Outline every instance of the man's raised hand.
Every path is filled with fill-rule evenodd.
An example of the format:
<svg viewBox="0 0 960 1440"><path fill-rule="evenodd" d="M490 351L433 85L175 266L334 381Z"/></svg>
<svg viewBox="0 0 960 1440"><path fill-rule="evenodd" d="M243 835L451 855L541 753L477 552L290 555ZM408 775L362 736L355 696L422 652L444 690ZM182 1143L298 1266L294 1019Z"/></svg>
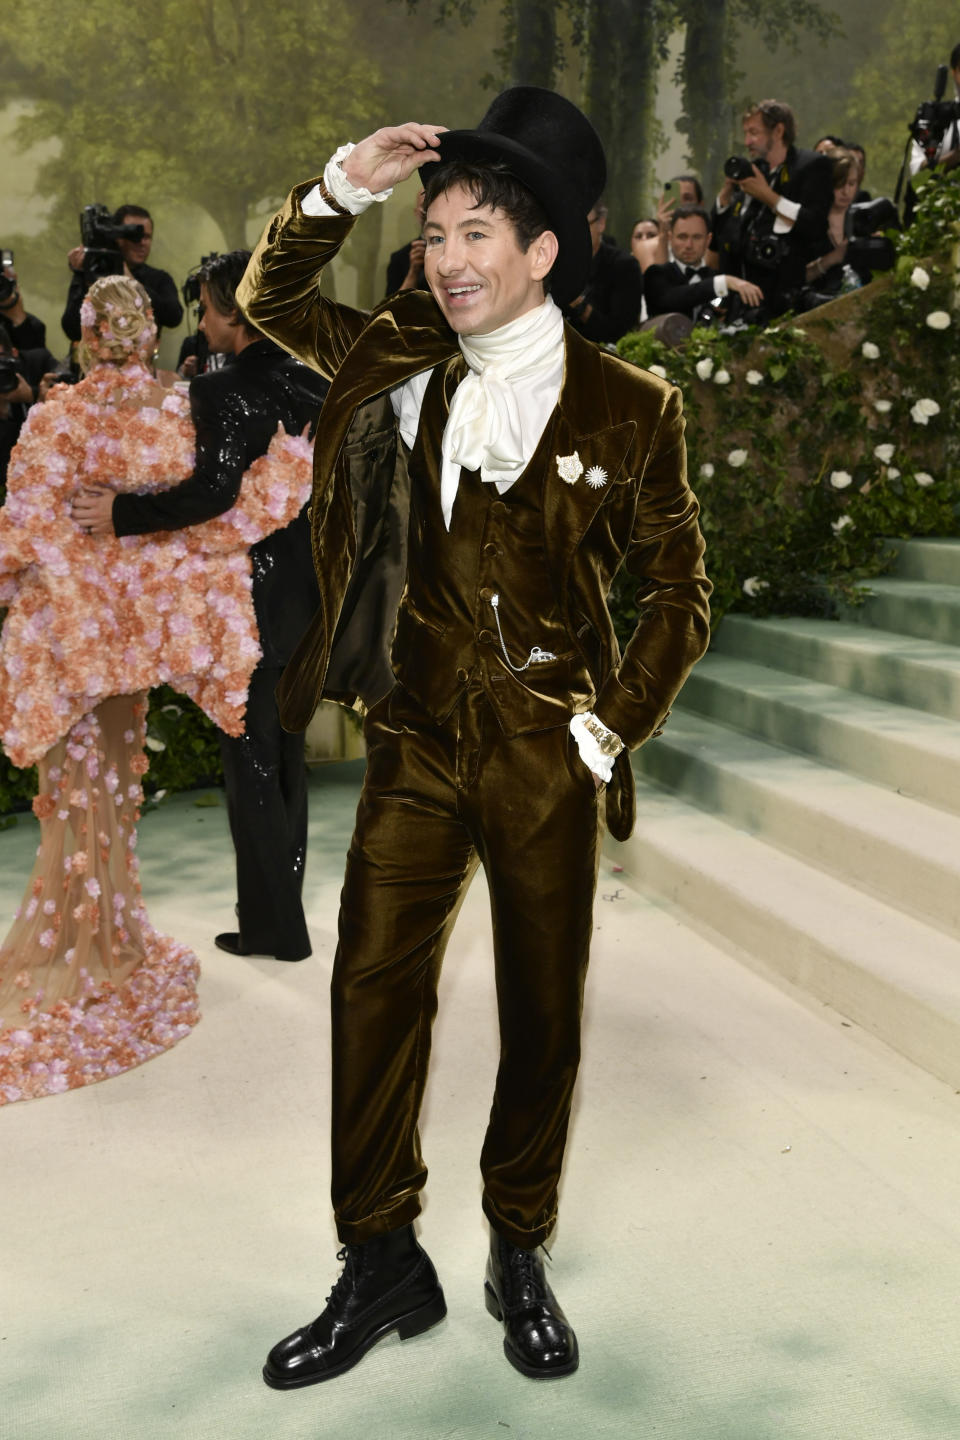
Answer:
<svg viewBox="0 0 960 1440"><path fill-rule="evenodd" d="M375 194L387 189L406 179L422 164L439 160L439 151L435 148L447 127L411 122L397 127L384 127L358 143L342 163L345 176L356 188L365 188Z"/></svg>

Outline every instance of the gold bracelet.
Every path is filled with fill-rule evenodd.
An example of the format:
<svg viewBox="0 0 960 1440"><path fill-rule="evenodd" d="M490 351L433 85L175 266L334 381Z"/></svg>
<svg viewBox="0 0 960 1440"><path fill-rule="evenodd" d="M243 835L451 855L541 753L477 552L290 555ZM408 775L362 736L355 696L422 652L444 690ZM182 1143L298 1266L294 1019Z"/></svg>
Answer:
<svg viewBox="0 0 960 1440"><path fill-rule="evenodd" d="M351 218L351 212L344 207L330 192L325 183L325 180L321 178L318 186L321 198L336 214Z"/></svg>

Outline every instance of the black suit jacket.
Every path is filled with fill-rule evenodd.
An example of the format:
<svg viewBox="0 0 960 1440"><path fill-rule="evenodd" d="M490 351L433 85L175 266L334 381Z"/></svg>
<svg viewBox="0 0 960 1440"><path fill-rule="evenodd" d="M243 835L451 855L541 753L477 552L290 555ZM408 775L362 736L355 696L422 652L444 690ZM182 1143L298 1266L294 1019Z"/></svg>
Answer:
<svg viewBox="0 0 960 1440"><path fill-rule="evenodd" d="M183 528L217 516L235 504L244 472L265 452L279 424L294 435L316 420L328 382L265 338L249 345L224 368L196 377L190 387L191 409L197 435L195 470L185 482L167 491L148 495L118 494L113 503L113 527L119 536ZM253 597L265 665L286 665L319 602L310 544L310 530L305 507L295 521L252 546Z"/></svg>
<svg viewBox="0 0 960 1440"><path fill-rule="evenodd" d="M635 258L604 239L593 259L590 276L583 293L592 310L587 319L583 320L576 310L567 308L564 313L569 322L586 338L601 343L614 342L629 331L637 327L643 292L643 275Z"/></svg>
<svg viewBox="0 0 960 1440"><path fill-rule="evenodd" d="M705 266L697 268L700 278L695 281L687 279L685 270L674 261L663 264L650 265L644 274L644 291L649 317L672 312L682 313L691 317L700 306L713 300L715 296L714 279L717 272Z"/></svg>
<svg viewBox="0 0 960 1440"><path fill-rule="evenodd" d="M833 199L833 163L828 156L791 146L783 163L768 178L777 194L800 205L800 212L791 228L777 237L782 243L783 254L775 270L758 265L751 256L750 237L765 239L773 237L777 215L768 207L755 199L744 209L745 196L741 191L725 212L714 211L712 217L713 248L719 253L721 270L741 276L762 288L772 314L788 307L804 284L806 265L832 248L828 237L828 218Z"/></svg>
<svg viewBox="0 0 960 1440"><path fill-rule="evenodd" d="M150 298L158 331L164 328L173 328L179 324L184 314L175 283L169 273L146 264L130 266L131 275L144 286ZM72 271L66 304L61 321L62 328L70 341L78 341L81 337L81 325L80 310L89 285L88 279L83 272Z"/></svg>

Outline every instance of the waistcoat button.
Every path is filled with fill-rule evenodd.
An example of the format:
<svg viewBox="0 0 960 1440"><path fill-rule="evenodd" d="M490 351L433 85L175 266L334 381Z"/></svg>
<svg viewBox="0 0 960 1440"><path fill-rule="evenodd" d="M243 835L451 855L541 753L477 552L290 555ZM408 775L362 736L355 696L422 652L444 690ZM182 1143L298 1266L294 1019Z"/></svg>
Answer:
<svg viewBox="0 0 960 1440"><path fill-rule="evenodd" d="M468 670L462 667L457 668L456 676L459 683L464 683L468 680L469 676Z"/></svg>
<svg viewBox="0 0 960 1440"><path fill-rule="evenodd" d="M491 504L490 509L491 514L499 516L507 513L507 505L502 500L496 500Z"/></svg>
<svg viewBox="0 0 960 1440"><path fill-rule="evenodd" d="M479 632L478 639L479 643L489 643L493 641L494 637L492 631L484 629Z"/></svg>
<svg viewBox="0 0 960 1440"><path fill-rule="evenodd" d="M494 557L499 554L499 548L495 543L489 542L483 546L483 554L487 556Z"/></svg>
<svg viewBox="0 0 960 1440"><path fill-rule="evenodd" d="M495 593L491 587L483 587L479 592L479 598L485 602L489 602Z"/></svg>

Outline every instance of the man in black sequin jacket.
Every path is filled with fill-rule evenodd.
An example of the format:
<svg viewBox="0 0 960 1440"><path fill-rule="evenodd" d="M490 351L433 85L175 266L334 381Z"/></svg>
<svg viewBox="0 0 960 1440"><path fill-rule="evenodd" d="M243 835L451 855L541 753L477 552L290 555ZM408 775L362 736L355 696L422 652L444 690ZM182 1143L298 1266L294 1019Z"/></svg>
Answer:
<svg viewBox="0 0 960 1440"><path fill-rule="evenodd" d="M305 509L295 521L251 547L254 603L263 655L251 681L243 737L220 736L229 819L237 858L238 930L217 934L216 945L230 953L265 955L293 962L311 954L301 897L307 838L307 794L303 734L288 734L280 725L274 693L281 674L320 600L311 557L309 521ZM249 251L235 251L212 259L201 273L204 330L211 352L226 354L228 363L191 381L191 409L197 435L196 464L192 476L172 490L149 495L83 496L75 502L73 518L96 533L137 534L187 527L223 513L235 503L244 471L266 450L279 424L294 434L315 423L328 382L248 325L233 295L249 259Z"/></svg>

